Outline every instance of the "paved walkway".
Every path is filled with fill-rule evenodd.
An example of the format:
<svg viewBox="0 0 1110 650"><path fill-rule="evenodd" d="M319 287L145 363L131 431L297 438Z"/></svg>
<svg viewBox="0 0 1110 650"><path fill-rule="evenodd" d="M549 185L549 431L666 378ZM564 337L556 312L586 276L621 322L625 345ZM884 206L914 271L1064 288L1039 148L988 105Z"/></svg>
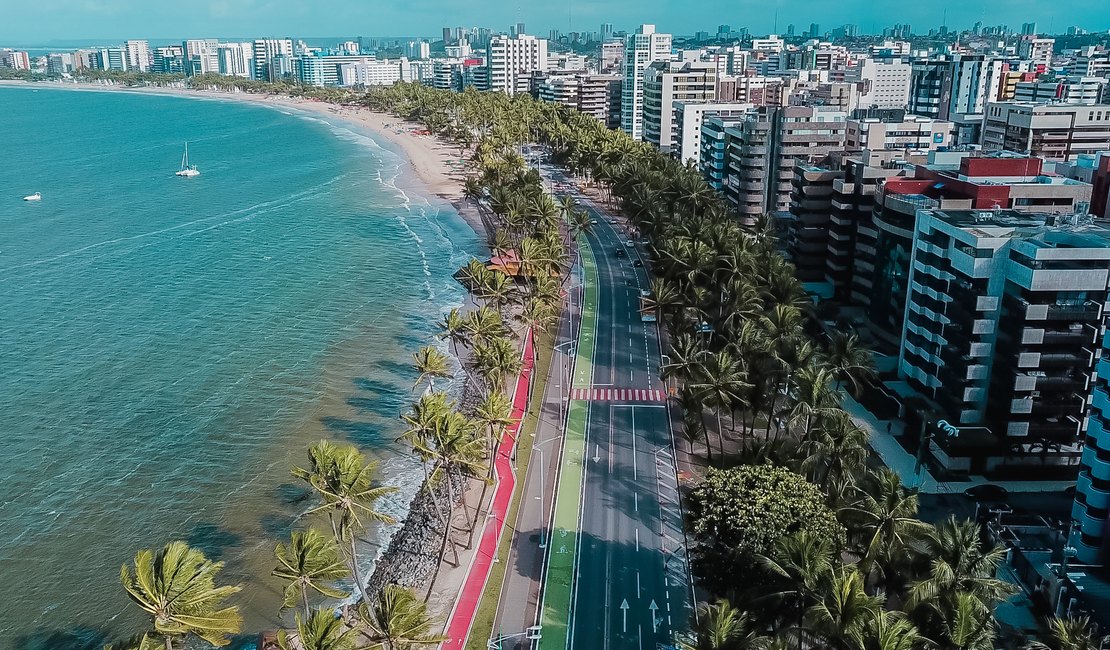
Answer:
<svg viewBox="0 0 1110 650"><path fill-rule="evenodd" d="M918 469L916 457L908 452L896 439L904 431L904 422L897 420L880 420L845 392L842 396L842 408L849 413L855 423L869 433L869 444L885 465L899 474L905 487L918 489L921 493L932 494L960 493L973 486L988 483L1001 486L1011 492L1059 492L1075 484L1075 480L1067 481L990 481L982 477L976 477L971 480L957 482L937 481L924 465Z"/></svg>
<svg viewBox="0 0 1110 650"><path fill-rule="evenodd" d="M522 421L527 408L531 385L531 377L534 367L534 340L530 329L522 349L522 369L517 378L513 395L512 424L504 429L494 462L495 485L488 515L478 545L447 623L446 632L447 639L441 644L441 648L460 649L464 647L472 625L494 561L496 557L498 542L501 538L507 512L516 483L516 479L511 460Z"/></svg>

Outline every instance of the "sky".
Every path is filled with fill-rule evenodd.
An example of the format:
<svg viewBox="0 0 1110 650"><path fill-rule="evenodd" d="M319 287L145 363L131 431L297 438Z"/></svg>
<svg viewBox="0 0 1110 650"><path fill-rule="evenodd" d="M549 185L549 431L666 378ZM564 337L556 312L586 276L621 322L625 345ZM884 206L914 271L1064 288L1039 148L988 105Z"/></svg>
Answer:
<svg viewBox="0 0 1110 650"><path fill-rule="evenodd" d="M0 46L46 44L55 41L109 42L131 38L160 39L242 37L398 36L439 35L443 26L483 26L506 32L511 24L524 21L528 32L545 37L551 28L563 31L597 31L601 22L610 22L618 30L633 30L639 23L655 23L659 30L685 36L699 30L714 32L719 24L748 28L754 34L765 34L776 28L782 33L793 22L800 34L814 21L827 31L848 22L869 33L895 23L910 23L919 33L940 25L945 11L950 28L964 28L980 20L986 25L1006 24L1016 28L1030 20L1037 22L1040 31L1062 32L1074 24L1094 32L1110 29L1110 2L1099 0L1072 3L1043 0L933 0L926 2L875 0L563 0L289 0L0 0Z"/></svg>

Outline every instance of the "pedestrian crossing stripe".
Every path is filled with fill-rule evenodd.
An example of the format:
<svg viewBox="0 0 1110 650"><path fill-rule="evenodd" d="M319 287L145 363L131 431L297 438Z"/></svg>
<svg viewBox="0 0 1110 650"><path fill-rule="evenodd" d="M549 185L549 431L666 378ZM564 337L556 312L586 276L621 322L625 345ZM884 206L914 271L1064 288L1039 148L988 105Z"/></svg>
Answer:
<svg viewBox="0 0 1110 650"><path fill-rule="evenodd" d="M663 390L653 389L609 388L594 388L588 389L576 388L571 391L571 400L594 401L629 402L666 402L666 395Z"/></svg>

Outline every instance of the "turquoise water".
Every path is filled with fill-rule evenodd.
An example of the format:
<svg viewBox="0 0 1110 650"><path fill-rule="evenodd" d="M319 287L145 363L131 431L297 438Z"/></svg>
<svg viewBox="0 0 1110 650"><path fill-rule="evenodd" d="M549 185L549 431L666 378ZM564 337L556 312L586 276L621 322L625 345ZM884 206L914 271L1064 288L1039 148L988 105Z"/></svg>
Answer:
<svg viewBox="0 0 1110 650"><path fill-rule="evenodd" d="M59 647L66 638L130 631L141 619L118 588L118 568L140 548L184 538L227 563L227 577L245 582L241 603L249 630L275 623L281 586L269 578L273 543L287 532L308 505L287 471L321 436L354 442L382 460L384 474L406 488L386 506L399 514L421 474L396 446L397 416L411 398L410 354L435 335L434 320L464 296L450 275L477 247L476 238L446 202L421 195L401 157L354 130L305 115L237 103L112 93L0 88L0 377L0 647ZM185 139L202 176L191 180L175 177ZM41 191L42 203L24 203L22 196Z"/></svg>

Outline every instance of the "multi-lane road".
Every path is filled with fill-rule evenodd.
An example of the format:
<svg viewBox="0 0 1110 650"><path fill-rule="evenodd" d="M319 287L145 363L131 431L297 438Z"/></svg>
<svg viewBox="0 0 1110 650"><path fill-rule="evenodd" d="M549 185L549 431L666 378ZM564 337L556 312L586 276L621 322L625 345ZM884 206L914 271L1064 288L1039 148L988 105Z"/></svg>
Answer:
<svg viewBox="0 0 1110 650"><path fill-rule="evenodd" d="M504 648L650 650L673 643L675 633L686 629L692 610L670 419L659 369L661 356L657 324L640 319L640 293L649 286L648 265L638 244L629 245L625 228L610 222L592 202L569 190L595 221L582 243L580 272L570 316L560 333L566 340L556 359L546 403L565 400L564 409L546 409L549 421L534 441L551 465L541 459L526 476L525 499L511 556L517 568L504 582L498 624L502 632L521 630L538 622L540 639L529 642L523 635L505 641ZM550 169L544 175L558 186L566 179ZM568 349L575 353L567 358L569 374L558 369ZM523 535L531 521L540 528L539 534Z"/></svg>

